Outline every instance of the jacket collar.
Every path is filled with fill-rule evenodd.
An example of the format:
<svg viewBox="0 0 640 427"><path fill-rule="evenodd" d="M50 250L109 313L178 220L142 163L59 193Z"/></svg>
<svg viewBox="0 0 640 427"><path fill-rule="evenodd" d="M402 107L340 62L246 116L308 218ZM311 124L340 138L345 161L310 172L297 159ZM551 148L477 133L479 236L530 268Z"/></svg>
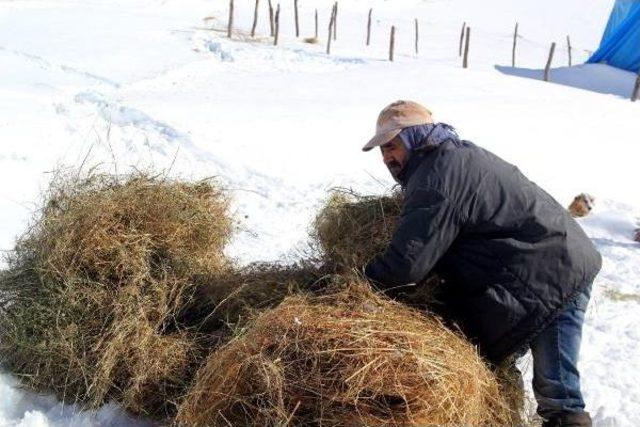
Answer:
<svg viewBox="0 0 640 427"><path fill-rule="evenodd" d="M439 149L441 147L435 147L428 150L421 150L411 153L410 157L404 167L401 171L396 178L396 180L401 186L403 190L405 190L411 178L415 172L423 162L426 158L433 154L433 152Z"/></svg>

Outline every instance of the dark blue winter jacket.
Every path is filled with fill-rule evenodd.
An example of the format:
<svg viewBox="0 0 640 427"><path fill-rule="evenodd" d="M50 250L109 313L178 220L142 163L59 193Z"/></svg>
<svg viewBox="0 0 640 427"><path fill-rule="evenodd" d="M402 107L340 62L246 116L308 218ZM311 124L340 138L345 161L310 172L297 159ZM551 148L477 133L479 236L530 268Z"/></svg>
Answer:
<svg viewBox="0 0 640 427"><path fill-rule="evenodd" d="M514 166L468 141L449 140L427 152L414 152L399 178L406 192L403 211L391 243L384 253L373 259L365 268L365 275L380 286L388 288L420 282L434 269L447 280L443 298L469 337L479 345L482 354L495 363L519 349L550 323L583 289L593 281L601 266L601 257L582 229L559 203L526 177Z"/></svg>

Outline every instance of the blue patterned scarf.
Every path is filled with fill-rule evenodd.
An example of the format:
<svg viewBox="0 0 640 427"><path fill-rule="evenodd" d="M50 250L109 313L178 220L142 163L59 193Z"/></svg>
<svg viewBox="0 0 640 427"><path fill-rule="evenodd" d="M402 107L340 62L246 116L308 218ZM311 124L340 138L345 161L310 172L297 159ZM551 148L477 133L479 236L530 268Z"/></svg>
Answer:
<svg viewBox="0 0 640 427"><path fill-rule="evenodd" d="M459 140L459 136L453 127L444 123L435 123L433 124L427 124L408 127L403 129L399 135L410 154L421 150L428 151L450 140L455 142Z"/></svg>

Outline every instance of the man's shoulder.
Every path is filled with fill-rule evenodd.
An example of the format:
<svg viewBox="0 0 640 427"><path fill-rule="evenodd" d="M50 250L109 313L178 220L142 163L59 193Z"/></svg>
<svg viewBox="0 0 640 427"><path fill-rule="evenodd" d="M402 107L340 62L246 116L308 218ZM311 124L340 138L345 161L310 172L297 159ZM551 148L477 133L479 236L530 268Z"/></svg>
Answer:
<svg viewBox="0 0 640 427"><path fill-rule="evenodd" d="M431 180L435 179L438 182L441 177L461 174L467 176L470 168L479 167L490 153L483 149L468 141L459 141L455 143L447 143L441 147L426 155L416 174L418 179L417 181Z"/></svg>
<svg viewBox="0 0 640 427"><path fill-rule="evenodd" d="M407 186L407 190L428 189L439 192L450 199L457 199L463 196L465 192L472 189L483 180L484 176L492 173L497 157L480 147L469 141L459 141L454 144L450 143L438 148L426 156Z"/></svg>

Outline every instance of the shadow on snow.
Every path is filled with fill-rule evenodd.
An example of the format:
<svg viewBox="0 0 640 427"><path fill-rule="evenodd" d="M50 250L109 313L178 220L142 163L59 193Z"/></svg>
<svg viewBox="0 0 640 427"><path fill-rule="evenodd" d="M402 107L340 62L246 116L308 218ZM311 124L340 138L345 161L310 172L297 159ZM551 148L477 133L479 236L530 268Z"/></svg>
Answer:
<svg viewBox="0 0 640 427"><path fill-rule="evenodd" d="M566 67L554 68L550 70L550 81L557 84L609 95L614 95L625 98L630 98L632 93L637 75L631 72L619 69L603 64L581 64L570 67ZM503 74L538 80L543 80L544 69L531 69L496 65L495 68Z"/></svg>

